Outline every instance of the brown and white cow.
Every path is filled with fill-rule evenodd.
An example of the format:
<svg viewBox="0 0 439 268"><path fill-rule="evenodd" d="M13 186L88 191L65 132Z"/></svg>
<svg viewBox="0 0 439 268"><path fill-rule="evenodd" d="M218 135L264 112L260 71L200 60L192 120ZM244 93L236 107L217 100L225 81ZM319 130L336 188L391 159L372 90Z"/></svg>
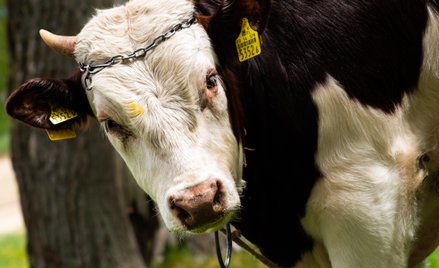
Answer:
<svg viewBox="0 0 439 268"><path fill-rule="evenodd" d="M258 0L133 0L124 5L98 11L76 37L55 36L45 31L40 32L46 43L62 53L74 56L82 71L69 79L32 79L13 92L7 101L7 111L13 117L33 126L52 131L75 128L92 116L100 122L113 146L125 160L139 185L156 203L167 227L172 231L198 233L215 230L230 221L270 259L282 266L307 267L412 267L423 261L439 242L439 197L437 193L439 178L439 31L438 1L434 0ZM49 118L56 107L77 112L77 118L54 125ZM236 41L238 36L252 33L243 19L247 19L260 36Z"/></svg>

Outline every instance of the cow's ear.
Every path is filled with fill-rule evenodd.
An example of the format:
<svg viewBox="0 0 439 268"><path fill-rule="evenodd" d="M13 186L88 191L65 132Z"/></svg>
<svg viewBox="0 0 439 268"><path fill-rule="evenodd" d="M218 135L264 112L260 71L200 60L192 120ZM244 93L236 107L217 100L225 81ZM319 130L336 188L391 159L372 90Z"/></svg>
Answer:
<svg viewBox="0 0 439 268"><path fill-rule="evenodd" d="M223 26L226 32L231 30L225 26L231 26L235 28L239 26L242 19L247 18L254 29L260 33L262 33L266 25L271 7L272 0L198 0L196 3L198 19L208 30L211 22Z"/></svg>
<svg viewBox="0 0 439 268"><path fill-rule="evenodd" d="M238 55L235 42L243 29L243 19L246 18L251 28L261 36L266 26L270 12L271 4L272 0L196 0L197 15L197 21L204 26L211 40L221 65L229 65L238 62Z"/></svg>
<svg viewBox="0 0 439 268"><path fill-rule="evenodd" d="M6 102L6 111L12 117L34 127L51 130L84 126L87 120L87 116L93 114L87 99L85 91L81 84L79 72L67 79L36 78L25 83L11 93ZM64 122L65 118L69 119Z"/></svg>

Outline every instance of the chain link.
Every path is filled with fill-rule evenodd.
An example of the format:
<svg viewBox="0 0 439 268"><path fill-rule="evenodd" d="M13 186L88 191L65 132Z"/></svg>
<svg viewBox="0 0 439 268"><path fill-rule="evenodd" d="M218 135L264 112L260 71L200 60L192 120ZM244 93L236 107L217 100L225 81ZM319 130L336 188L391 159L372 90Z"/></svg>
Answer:
<svg viewBox="0 0 439 268"><path fill-rule="evenodd" d="M106 68L116 64L124 63L129 61L133 61L146 56L147 52L153 49L165 40L169 39L179 31L188 28L193 25L196 21L195 15L190 18L180 23L174 25L167 31L153 39L151 43L145 47L134 50L131 54L123 55L117 55L110 58L103 64L87 64L79 63L81 72L86 73L86 82L91 84L91 79L90 75L96 74Z"/></svg>

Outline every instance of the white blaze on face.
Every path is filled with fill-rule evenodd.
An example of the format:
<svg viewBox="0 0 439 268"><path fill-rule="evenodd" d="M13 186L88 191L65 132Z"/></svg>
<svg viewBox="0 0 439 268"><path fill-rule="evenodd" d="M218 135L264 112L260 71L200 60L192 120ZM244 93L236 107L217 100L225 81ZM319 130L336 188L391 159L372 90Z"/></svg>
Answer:
<svg viewBox="0 0 439 268"><path fill-rule="evenodd" d="M239 191L241 187L241 178L242 154L230 125L224 86L215 69L215 56L208 37L201 25L195 24L189 28L181 30L147 54L145 58L122 64L113 65L92 76L92 89L87 92L90 103L98 119L102 124L110 141L126 162L140 186L156 202L168 228L174 231L182 231L186 229L175 215L169 210L169 199L172 195L211 179L219 180L225 196L224 222L230 219L231 213L239 207ZM104 63L108 58L120 54L131 54L135 49L147 46L155 37L167 31L170 27L191 17L194 11L191 1L178 0L168 1L154 1L132 1L123 6L101 11L86 25L78 36L79 40L75 50L77 61L86 64L95 64ZM218 221L218 226L201 226L196 232L219 227L223 221Z"/></svg>

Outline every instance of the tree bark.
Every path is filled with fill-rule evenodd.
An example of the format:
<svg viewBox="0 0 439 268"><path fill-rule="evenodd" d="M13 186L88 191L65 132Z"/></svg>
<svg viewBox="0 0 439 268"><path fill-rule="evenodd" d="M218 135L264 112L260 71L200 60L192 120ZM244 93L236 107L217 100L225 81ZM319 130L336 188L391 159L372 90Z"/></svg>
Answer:
<svg viewBox="0 0 439 268"><path fill-rule="evenodd" d="M158 225L151 202L147 202L145 194L139 189L127 171L124 164L98 128L96 123L92 123L87 132L79 133L78 139L51 143L44 131L31 128L15 122L12 127L11 139L12 159L20 193L21 204L27 231L27 248L31 267L63 267L100 268L145 267L151 256L154 233ZM8 34L10 58L9 88L13 89L32 77L68 77L77 66L72 59L59 55L45 46L38 36L38 28L43 28L65 35L75 35L89 18L96 8L108 7L113 5L114 0L81 0L77 1L57 0L7 0L8 16Z"/></svg>

